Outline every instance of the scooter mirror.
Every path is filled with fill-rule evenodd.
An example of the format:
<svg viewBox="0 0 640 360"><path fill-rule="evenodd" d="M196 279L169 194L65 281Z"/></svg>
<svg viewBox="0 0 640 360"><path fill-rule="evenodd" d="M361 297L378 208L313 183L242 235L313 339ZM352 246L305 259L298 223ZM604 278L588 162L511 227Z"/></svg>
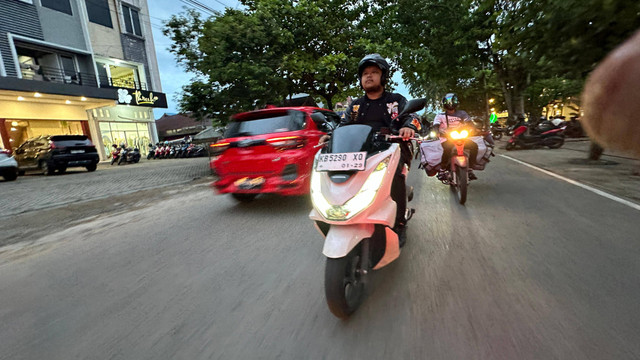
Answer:
<svg viewBox="0 0 640 360"><path fill-rule="evenodd" d="M409 113L413 113L422 110L426 105L426 99L422 98L418 98L420 99L413 99L407 102L407 103L404 108L398 116L401 116Z"/></svg>

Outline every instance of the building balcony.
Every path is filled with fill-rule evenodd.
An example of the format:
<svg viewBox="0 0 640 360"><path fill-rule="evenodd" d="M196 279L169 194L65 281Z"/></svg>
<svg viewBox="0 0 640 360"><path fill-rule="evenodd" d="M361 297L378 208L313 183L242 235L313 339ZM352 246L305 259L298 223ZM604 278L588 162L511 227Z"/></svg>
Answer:
<svg viewBox="0 0 640 360"><path fill-rule="evenodd" d="M106 76L98 76L100 83L100 88L125 88L139 90L149 90L146 83L134 80L118 78L114 78Z"/></svg>
<svg viewBox="0 0 640 360"><path fill-rule="evenodd" d="M22 79L60 83L61 84L72 84L84 86L97 87L98 86L95 74L70 71L48 66L25 64L20 64Z"/></svg>
<svg viewBox="0 0 640 360"><path fill-rule="evenodd" d="M106 76L98 76L96 80L96 75L91 73L75 72L53 67L27 64L21 64L21 74L23 79L60 83L61 84L71 84L94 87L107 88L125 88L139 90L148 90L146 83L132 80L118 78L114 78Z"/></svg>

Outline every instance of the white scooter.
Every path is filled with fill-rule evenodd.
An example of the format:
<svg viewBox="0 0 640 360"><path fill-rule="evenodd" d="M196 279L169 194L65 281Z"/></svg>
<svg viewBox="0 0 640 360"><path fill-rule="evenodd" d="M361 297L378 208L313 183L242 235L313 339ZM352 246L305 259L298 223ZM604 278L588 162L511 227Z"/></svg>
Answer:
<svg viewBox="0 0 640 360"><path fill-rule="evenodd" d="M325 238L323 253L327 258L325 273L325 293L329 308L336 317L345 318L355 311L364 298L367 276L370 271L379 269L395 260L400 254L399 236L393 229L396 217L396 203L391 197L391 187L395 172L401 160L401 151L398 142L400 137L376 134L370 126L362 124L352 124L336 128L328 145L316 154L311 182L311 196L314 207L309 216L315 223L318 230ZM422 99L410 100L399 116L416 112L424 108L426 101ZM405 220L409 220L414 210L408 208L405 214ZM413 197L412 191L407 191L408 202ZM407 166L402 166L405 177L408 171Z"/></svg>

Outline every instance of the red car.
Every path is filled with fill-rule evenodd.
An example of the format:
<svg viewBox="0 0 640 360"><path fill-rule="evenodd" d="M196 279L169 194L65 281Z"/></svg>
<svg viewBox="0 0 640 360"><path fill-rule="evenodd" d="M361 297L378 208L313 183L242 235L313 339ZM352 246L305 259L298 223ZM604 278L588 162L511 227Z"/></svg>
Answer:
<svg viewBox="0 0 640 360"><path fill-rule="evenodd" d="M212 187L219 193L231 193L233 197L240 201L251 201L260 193L275 193L283 195L299 195L309 193L311 167L320 137L333 128L340 121L340 117L332 111L315 107L278 107L236 114L232 117L223 138L210 146L211 159L210 167L217 180L212 183Z"/></svg>

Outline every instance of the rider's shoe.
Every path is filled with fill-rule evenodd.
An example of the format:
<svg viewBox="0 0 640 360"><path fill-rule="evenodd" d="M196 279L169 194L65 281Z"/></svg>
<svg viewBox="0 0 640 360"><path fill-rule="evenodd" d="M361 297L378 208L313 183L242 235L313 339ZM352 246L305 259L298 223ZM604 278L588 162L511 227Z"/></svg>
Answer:
<svg viewBox="0 0 640 360"><path fill-rule="evenodd" d="M475 175L473 171L468 171L468 176L469 180L477 180L477 176Z"/></svg>
<svg viewBox="0 0 640 360"><path fill-rule="evenodd" d="M448 175L446 171L442 170L440 170L439 172L438 170L437 176L436 174L437 179L441 181L448 180Z"/></svg>
<svg viewBox="0 0 640 360"><path fill-rule="evenodd" d="M406 243L407 238L406 235L406 230L407 226L404 224L399 224L394 227L394 231L397 233L399 240L399 247L402 248Z"/></svg>

